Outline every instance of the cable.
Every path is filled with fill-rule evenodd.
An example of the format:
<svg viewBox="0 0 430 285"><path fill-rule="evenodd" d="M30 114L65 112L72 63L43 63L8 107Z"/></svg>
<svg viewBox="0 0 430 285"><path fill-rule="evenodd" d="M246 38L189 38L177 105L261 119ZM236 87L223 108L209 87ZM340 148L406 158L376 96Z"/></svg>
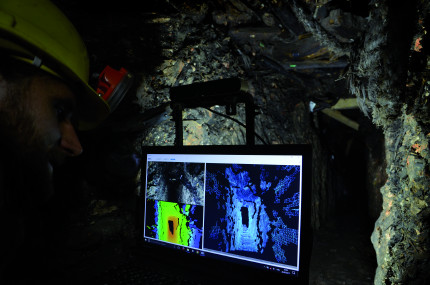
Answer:
<svg viewBox="0 0 430 285"><path fill-rule="evenodd" d="M243 123L232 117L219 112L211 109L207 107L202 107L205 109L220 116L224 117L231 120L235 122L246 129L246 125ZM260 135L258 135L254 130L254 134L264 145L268 145Z"/></svg>

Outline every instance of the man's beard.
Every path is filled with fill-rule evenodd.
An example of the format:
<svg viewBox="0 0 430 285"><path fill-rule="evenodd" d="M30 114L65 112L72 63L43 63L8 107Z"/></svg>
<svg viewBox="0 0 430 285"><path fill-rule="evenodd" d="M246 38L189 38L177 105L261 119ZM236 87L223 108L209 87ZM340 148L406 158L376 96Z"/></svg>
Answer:
<svg viewBox="0 0 430 285"><path fill-rule="evenodd" d="M47 253L50 249L52 230L50 219L58 215L52 215L49 202L53 192L52 168L49 161L49 150L46 145L44 138L39 132L32 111L32 107L25 89L29 90L29 88L13 88L0 103L0 226L2 230L0 237L0 283L4 280L13 282L17 279L26 281L28 277L37 279L41 276L46 279L46 271L49 266ZM31 270L29 276L18 276L23 268Z"/></svg>
<svg viewBox="0 0 430 285"><path fill-rule="evenodd" d="M44 149L43 140L38 133L30 111L31 106L27 103L27 95L25 91L19 88L11 90L1 103L0 114L0 173L0 192L2 196L2 204L27 207L45 201L52 192L52 171L48 159L48 155Z"/></svg>

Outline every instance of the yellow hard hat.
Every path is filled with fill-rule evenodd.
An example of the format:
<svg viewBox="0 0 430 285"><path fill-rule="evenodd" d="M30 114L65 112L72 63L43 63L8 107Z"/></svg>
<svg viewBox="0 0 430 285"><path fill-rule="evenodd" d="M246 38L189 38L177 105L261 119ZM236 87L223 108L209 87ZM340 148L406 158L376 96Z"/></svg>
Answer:
<svg viewBox="0 0 430 285"><path fill-rule="evenodd" d="M93 128L106 118L110 111L108 104L88 85L89 75L89 61L86 48L80 36L72 24L58 8L47 0L0 0L0 49L14 57L32 64L81 88L83 94L77 94L78 100L79 130L87 130Z"/></svg>

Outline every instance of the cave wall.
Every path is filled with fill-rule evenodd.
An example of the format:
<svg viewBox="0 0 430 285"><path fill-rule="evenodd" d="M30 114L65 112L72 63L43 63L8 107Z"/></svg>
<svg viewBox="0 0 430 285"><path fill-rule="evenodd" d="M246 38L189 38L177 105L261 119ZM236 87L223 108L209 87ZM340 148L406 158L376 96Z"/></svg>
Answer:
<svg viewBox="0 0 430 285"><path fill-rule="evenodd" d="M414 66L408 66L410 58L415 57L418 51L413 47L418 36L411 31L422 32L423 27L418 28L414 26L428 16L428 7L415 3L418 6L390 5L382 0L371 15L374 28L366 36L364 53L371 53L373 57L360 55L359 70L363 70L368 77L367 83L352 84L354 93L363 98L367 107L372 113L373 121L384 129L388 180L381 189L383 197L383 209L375 225L372 239L377 255L378 266L375 278L375 285L387 282L395 284L405 283L423 284L429 280L427 269L429 265L426 257L429 253L428 242L428 191L429 187L428 164L428 115L422 115L428 111L428 104L421 99L425 96L426 83L416 83L421 87L414 90L408 90L409 80L423 80L423 70ZM406 15L412 22L398 22ZM357 91L356 86L364 87L366 91ZM373 69L374 64L379 64L382 69ZM397 48L392 50L394 43ZM386 38L380 36L386 34Z"/></svg>
<svg viewBox="0 0 430 285"><path fill-rule="evenodd" d="M427 149L428 143L428 115L427 88L428 52L425 47L428 40L425 26L428 22L429 4L424 1L415 1L407 4L398 2L382 1L370 1L367 28L356 49L336 40L332 40L327 43L329 49L338 54L349 54L351 61L348 78L350 91L358 98L363 112L371 117L374 123L384 130L387 170L387 180L381 191L383 198L383 208L372 235L372 240L377 256L378 266L375 277L375 284L427 284L429 277L428 272L423 268L428 268L428 193L429 185ZM298 1L292 1L296 13L309 31L313 33L323 42L327 42L327 31L314 21Z"/></svg>
<svg viewBox="0 0 430 285"><path fill-rule="evenodd" d="M428 15L428 5L416 2L411 5L391 5L382 0L375 4L371 16L371 30L365 35L364 48L360 54L356 71L358 76L354 75L350 78L357 80L365 78L365 82L353 82L351 86L354 93L364 101L364 111L370 111L374 122L383 128L385 136L385 143L388 179L381 189L383 197L383 207L371 238L377 254L378 267L375 277L375 284L387 283L398 284L404 283L423 284L428 281L429 276L426 269L429 265L427 260L428 252L428 193L429 185L427 148L428 144L428 104L423 98L427 89L423 66L410 65L410 60L416 57L418 52L424 52L415 48L415 42L424 28L421 24ZM408 86L416 80L423 80L416 89ZM404 22L398 21L405 16L411 20ZM417 57L426 57L421 54ZM396 49L391 49L394 44Z"/></svg>

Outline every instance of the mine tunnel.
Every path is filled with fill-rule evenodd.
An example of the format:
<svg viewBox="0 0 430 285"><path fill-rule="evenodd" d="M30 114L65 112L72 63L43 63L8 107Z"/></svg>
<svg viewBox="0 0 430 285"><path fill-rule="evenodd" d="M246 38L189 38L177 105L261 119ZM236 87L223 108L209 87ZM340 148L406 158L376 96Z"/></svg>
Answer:
<svg viewBox="0 0 430 285"><path fill-rule="evenodd" d="M141 146L170 146L175 144L175 125L170 100L170 90L177 86L234 78L246 81L255 107L255 145L307 144L312 146L312 180L311 203L312 248L309 268L309 284L428 284L429 280L429 155L428 144L430 136L429 119L430 66L428 29L430 5L426 0L409 2L344 0L238 1L191 1L159 0L146 2L120 1L111 6L102 1L54 0L56 4L72 22L84 40L89 53L91 77L89 83L94 84L106 64L116 69L124 68L134 77L125 96L104 122L95 130L78 132L85 152L54 171L55 193L39 219L44 228L38 236L40 244L53 245L45 253L55 269L74 284L90 281L96 284L150 284L130 280L131 275L139 277L146 269L135 264L129 258L137 243L138 194L141 190ZM227 116L223 105L183 109L183 145L247 145L245 104L239 102L235 114ZM248 207L240 208L243 225L249 226Z"/></svg>
<svg viewBox="0 0 430 285"><path fill-rule="evenodd" d="M247 227L249 226L249 222L248 209L247 207L241 207L242 224Z"/></svg>

